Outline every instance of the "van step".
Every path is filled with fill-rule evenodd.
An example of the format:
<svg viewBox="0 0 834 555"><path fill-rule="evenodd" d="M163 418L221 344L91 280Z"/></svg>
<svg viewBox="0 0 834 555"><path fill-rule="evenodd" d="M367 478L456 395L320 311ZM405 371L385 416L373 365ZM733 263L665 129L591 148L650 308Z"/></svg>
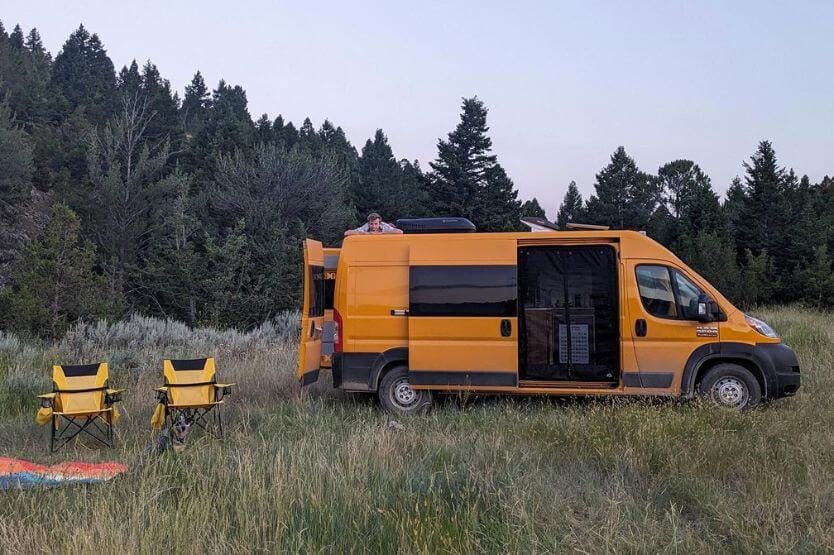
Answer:
<svg viewBox="0 0 834 555"><path fill-rule="evenodd" d="M619 382L579 381L541 380L519 380L518 384L520 388L555 388L596 389L612 389L619 386Z"/></svg>

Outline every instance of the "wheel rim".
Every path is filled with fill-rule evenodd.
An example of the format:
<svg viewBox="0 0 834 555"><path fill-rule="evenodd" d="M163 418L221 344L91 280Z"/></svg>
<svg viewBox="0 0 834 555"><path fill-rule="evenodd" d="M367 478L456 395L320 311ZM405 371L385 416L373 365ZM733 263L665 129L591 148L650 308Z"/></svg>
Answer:
<svg viewBox="0 0 834 555"><path fill-rule="evenodd" d="M746 405L749 398L749 392L745 383L741 380L735 377L725 377L718 380L713 387L713 397L719 405L730 407L740 407Z"/></svg>
<svg viewBox="0 0 834 555"><path fill-rule="evenodd" d="M393 385L391 389L391 399L394 404L404 409L412 408L419 400L419 394L411 388L408 379L404 377L397 380Z"/></svg>

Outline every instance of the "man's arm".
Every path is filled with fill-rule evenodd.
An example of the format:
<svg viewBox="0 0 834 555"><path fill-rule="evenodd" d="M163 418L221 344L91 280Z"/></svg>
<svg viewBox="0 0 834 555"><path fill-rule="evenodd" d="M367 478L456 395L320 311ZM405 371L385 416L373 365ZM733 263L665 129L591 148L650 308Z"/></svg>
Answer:
<svg viewBox="0 0 834 555"><path fill-rule="evenodd" d="M388 224L383 222L382 225L382 233L387 234L401 234L404 232L390 224Z"/></svg>
<svg viewBox="0 0 834 555"><path fill-rule="evenodd" d="M347 230L344 234L345 237L353 235L366 234L368 230L368 226L369 225L365 224L355 229L353 229Z"/></svg>

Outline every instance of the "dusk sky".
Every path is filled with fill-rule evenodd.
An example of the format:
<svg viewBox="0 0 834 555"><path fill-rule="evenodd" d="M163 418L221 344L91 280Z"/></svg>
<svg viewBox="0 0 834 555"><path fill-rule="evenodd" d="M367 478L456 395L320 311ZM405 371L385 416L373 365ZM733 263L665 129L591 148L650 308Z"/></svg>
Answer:
<svg viewBox="0 0 834 555"><path fill-rule="evenodd" d="M834 172L834 2L413 2L123 2L4 0L0 16L8 32L19 22L25 31L36 26L53 57L80 22L99 35L118 70L133 59L153 61L179 94L198 68L212 89L221 78L246 90L252 117L281 115L299 125L308 115L318 127L326 117L343 128L358 150L377 127L385 130L397 158L418 159L425 170L436 155L436 143L457 125L461 97L476 95L487 104L495 153L519 189L521 200L536 196L552 219L570 180L576 180L584 197L593 191L594 177L618 145L623 145L644 171L655 172L660 164L679 158L693 159L711 176L715 190L722 194L762 138L772 140L781 163L816 181Z"/></svg>

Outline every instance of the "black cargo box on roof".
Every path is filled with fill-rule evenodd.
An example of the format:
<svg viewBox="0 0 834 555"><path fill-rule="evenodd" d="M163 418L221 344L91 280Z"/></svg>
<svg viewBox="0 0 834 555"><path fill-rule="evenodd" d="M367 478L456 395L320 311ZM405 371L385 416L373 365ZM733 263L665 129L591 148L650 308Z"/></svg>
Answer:
<svg viewBox="0 0 834 555"><path fill-rule="evenodd" d="M471 233L476 231L476 227L472 222L465 218L459 217L439 217L437 218L424 218L400 219L396 221L396 226L406 234L452 233Z"/></svg>

